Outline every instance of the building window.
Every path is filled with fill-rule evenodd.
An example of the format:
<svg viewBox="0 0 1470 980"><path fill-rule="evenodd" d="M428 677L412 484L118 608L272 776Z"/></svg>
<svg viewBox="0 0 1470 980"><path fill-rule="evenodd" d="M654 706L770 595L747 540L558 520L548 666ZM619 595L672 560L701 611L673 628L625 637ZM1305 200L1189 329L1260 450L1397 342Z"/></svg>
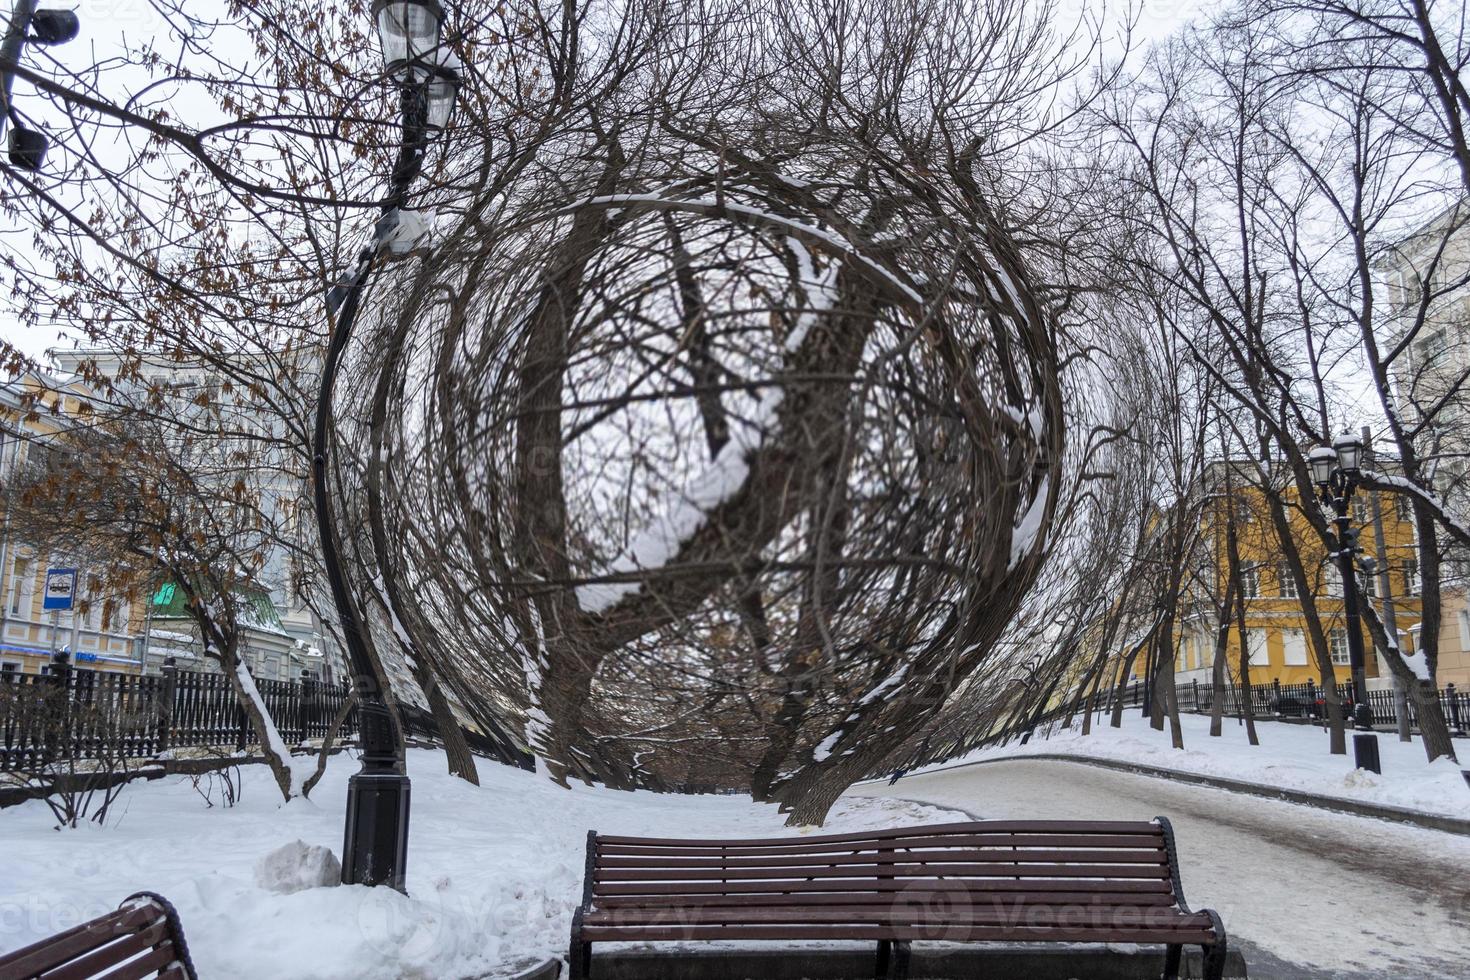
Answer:
<svg viewBox="0 0 1470 980"><path fill-rule="evenodd" d="M1258 566L1243 566L1240 571L1243 595L1247 597L1257 597L1261 595L1260 588L1260 575Z"/></svg>
<svg viewBox="0 0 1470 980"><path fill-rule="evenodd" d="M1355 524L1360 526L1368 524L1370 520L1369 508L1366 493L1353 496L1351 504L1352 517Z"/></svg>
<svg viewBox="0 0 1470 980"><path fill-rule="evenodd" d="M1461 651L1470 651L1470 610L1460 609L1457 616Z"/></svg>
<svg viewBox="0 0 1470 980"><path fill-rule="evenodd" d="M1430 334L1418 343L1419 367L1429 367L1438 361L1449 348L1449 338L1446 330L1442 328Z"/></svg>
<svg viewBox="0 0 1470 980"><path fill-rule="evenodd" d="M20 615L29 616L33 582L34 568L33 561L30 557L19 556L15 559L10 591L9 614L13 616Z"/></svg>
<svg viewBox="0 0 1470 980"><path fill-rule="evenodd" d="M1394 508L1396 519L1401 523L1410 523L1413 519L1413 504L1410 498L1407 494L1396 494L1393 496L1394 504Z"/></svg>
<svg viewBox="0 0 1470 980"><path fill-rule="evenodd" d="M11 675L19 674L21 665L19 662L10 661L0 662L0 674Z"/></svg>
<svg viewBox="0 0 1470 980"><path fill-rule="evenodd" d="M1283 664L1289 666L1304 666L1308 663L1306 639L1304 631L1296 629L1289 629L1282 632L1283 646Z"/></svg>
<svg viewBox="0 0 1470 980"><path fill-rule="evenodd" d="M1267 637L1265 629L1249 629L1247 633L1247 640L1248 658L1250 666L1269 666L1270 662L1267 644Z"/></svg>
<svg viewBox="0 0 1470 980"><path fill-rule="evenodd" d="M1377 596L1377 575L1362 574L1359 577L1360 590L1362 595L1366 597L1373 598Z"/></svg>
<svg viewBox="0 0 1470 980"><path fill-rule="evenodd" d="M1329 635L1329 648L1332 662L1336 665L1350 665L1351 660L1349 650L1346 630L1339 628L1331 631Z"/></svg>
<svg viewBox="0 0 1470 980"><path fill-rule="evenodd" d="M1297 582L1288 563L1283 562L1278 565L1277 571L1280 595L1284 598L1298 599Z"/></svg>
<svg viewBox="0 0 1470 980"><path fill-rule="evenodd" d="M1340 574L1336 565L1329 560L1324 560L1322 567L1322 581L1328 597L1342 598L1342 586Z"/></svg>
<svg viewBox="0 0 1470 980"><path fill-rule="evenodd" d="M1405 560L1403 570L1403 582L1406 595L1417 595L1419 591L1419 570L1417 558L1410 558Z"/></svg>

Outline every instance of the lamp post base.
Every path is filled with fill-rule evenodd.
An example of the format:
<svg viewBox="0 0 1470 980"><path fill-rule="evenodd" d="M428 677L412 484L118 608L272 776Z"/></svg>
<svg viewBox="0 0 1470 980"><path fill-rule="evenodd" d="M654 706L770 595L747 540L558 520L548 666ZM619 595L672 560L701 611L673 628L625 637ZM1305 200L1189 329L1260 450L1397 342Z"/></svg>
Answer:
<svg viewBox="0 0 1470 980"><path fill-rule="evenodd" d="M344 884L387 885L405 894L406 857L410 795L410 779L405 775L391 771L380 773L360 772L349 778L346 820L342 862L342 880Z"/></svg>
<svg viewBox="0 0 1470 980"><path fill-rule="evenodd" d="M1355 733L1353 737L1354 745L1355 767L1361 769L1366 769L1377 774L1382 773L1379 749L1378 735L1369 733Z"/></svg>

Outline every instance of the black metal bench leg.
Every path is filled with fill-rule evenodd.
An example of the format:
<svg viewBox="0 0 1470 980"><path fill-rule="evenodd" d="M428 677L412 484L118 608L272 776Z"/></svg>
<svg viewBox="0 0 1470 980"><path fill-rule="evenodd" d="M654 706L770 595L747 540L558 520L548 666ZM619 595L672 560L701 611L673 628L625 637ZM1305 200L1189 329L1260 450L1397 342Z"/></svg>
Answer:
<svg viewBox="0 0 1470 980"><path fill-rule="evenodd" d="M890 966L892 950L892 942L888 940L879 940L877 946L877 952L874 976L878 980L887 980Z"/></svg>
<svg viewBox="0 0 1470 980"><path fill-rule="evenodd" d="M571 929L571 938L568 956L569 980L589 980L591 969L591 943L582 941L582 923L583 909L579 907L574 911Z"/></svg>
<svg viewBox="0 0 1470 980"><path fill-rule="evenodd" d="M1202 946L1203 960L1202 966L1204 980L1222 980L1228 951L1227 935L1218 914L1213 910L1206 908L1205 912L1210 915L1216 939L1214 945Z"/></svg>
<svg viewBox="0 0 1470 980"><path fill-rule="evenodd" d="M1203 972L1204 980L1222 980L1226 963L1226 944L1222 942L1213 946L1203 947Z"/></svg>
<svg viewBox="0 0 1470 980"><path fill-rule="evenodd" d="M1182 944L1169 944L1166 948L1166 955L1163 976L1163 980L1178 980L1182 956Z"/></svg>
<svg viewBox="0 0 1470 980"><path fill-rule="evenodd" d="M888 980L906 980L909 972L911 948L909 941L894 941L888 976Z"/></svg>

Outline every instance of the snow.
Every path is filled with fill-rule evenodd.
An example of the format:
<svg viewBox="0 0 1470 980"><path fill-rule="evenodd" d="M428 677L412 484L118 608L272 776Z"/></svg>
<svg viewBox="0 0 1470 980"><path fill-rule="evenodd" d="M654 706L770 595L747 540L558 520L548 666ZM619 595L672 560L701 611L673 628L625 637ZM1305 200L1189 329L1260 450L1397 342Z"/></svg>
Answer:
<svg viewBox="0 0 1470 980"><path fill-rule="evenodd" d="M919 771L932 771L983 759L1020 758L1037 754L1058 754L1133 763L1312 793L1344 800L1382 804L1459 818L1470 818L1470 792L1456 764L1446 758L1429 765L1420 740L1401 744L1394 733L1378 733L1383 775L1353 769L1351 737L1347 756L1330 755L1327 733L1317 726L1257 720L1260 746L1250 747L1242 724L1227 716L1220 738L1210 738L1208 715L1181 714L1185 750L1173 750L1167 724L1162 732L1154 731L1136 708L1125 709L1122 729L1111 728L1105 711L1100 722L1095 716L1091 735L1081 736L1079 719L1071 729L1059 729L1047 739L1044 725L1029 743L983 748L952 761L933 765ZM1457 755L1470 761L1470 741L1456 740Z"/></svg>
<svg viewBox="0 0 1470 980"><path fill-rule="evenodd" d="M569 791L531 773L480 760L480 788L448 775L442 750L409 750L413 797L406 897L387 888L317 887L282 895L260 886L255 869L262 857L293 843L330 848L340 858L347 777L358 768L349 754L334 756L313 796L283 804L265 765L243 766L243 796L236 807L207 809L185 778L135 782L125 789L108 824L56 832L50 812L40 800L0 810L0 839L7 841L5 871L0 877L0 953L106 913L135 890L156 890L176 904L200 976L212 979L382 980L404 977L443 980L493 975L497 968L534 955L560 956L566 953L572 910L580 899L587 830L630 835L764 837L813 832L786 828L777 807L734 796L687 796L575 786ZM955 813L898 800L840 800L822 833L965 819Z"/></svg>
<svg viewBox="0 0 1470 980"><path fill-rule="evenodd" d="M750 419L732 428L729 440L664 512L639 531L623 552L598 577L627 576L664 567L704 525L710 513L733 497L748 480L751 457L760 449L768 428L775 423L785 390L775 384L760 397ZM824 273L817 274L808 251L791 237L808 301L784 345L787 352L797 351L816 319L830 309L836 298L835 286L838 264L832 261ZM638 591L642 584L637 581L593 582L577 586L576 595L582 610L595 613L605 611L627 595Z"/></svg>
<svg viewBox="0 0 1470 980"><path fill-rule="evenodd" d="M733 427L730 439L716 455L707 468L690 481L668 509L652 521L635 536L624 552L609 565L602 576L623 575L662 568L704 524L710 512L732 497L743 485L749 473L750 456L760 447L766 425L773 421L783 395L781 387L774 387L761 398L752 425ZM581 607L588 612L601 612L640 588L640 581L596 582L577 586L576 593Z"/></svg>
<svg viewBox="0 0 1470 980"><path fill-rule="evenodd" d="M1014 526L1012 536L1008 570L1014 569L1026 555L1030 553L1039 533L1049 498L1049 478L1044 476L1027 511Z"/></svg>
<svg viewBox="0 0 1470 980"><path fill-rule="evenodd" d="M265 854L255 865L254 879L257 886L267 891L283 894L288 894L314 887L336 887L341 885L341 863L329 848L319 845L310 845L299 839Z"/></svg>

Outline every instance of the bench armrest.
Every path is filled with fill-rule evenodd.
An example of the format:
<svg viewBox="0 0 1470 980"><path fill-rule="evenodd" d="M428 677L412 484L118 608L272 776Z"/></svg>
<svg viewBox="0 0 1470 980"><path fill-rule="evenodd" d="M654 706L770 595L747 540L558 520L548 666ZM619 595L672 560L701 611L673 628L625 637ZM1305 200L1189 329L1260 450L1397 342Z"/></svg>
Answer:
<svg viewBox="0 0 1470 980"><path fill-rule="evenodd" d="M587 836L586 853L584 869L584 884L582 896L581 908L590 909L594 883L597 853L597 834L595 830L589 830Z"/></svg>
<svg viewBox="0 0 1470 980"><path fill-rule="evenodd" d="M163 896L153 892L143 891L130 895L120 903L119 908L135 905L150 905L157 908L164 914L170 938L174 946L178 961L184 969L187 980L198 980L198 976L191 958L186 942L180 919L174 906Z"/></svg>

